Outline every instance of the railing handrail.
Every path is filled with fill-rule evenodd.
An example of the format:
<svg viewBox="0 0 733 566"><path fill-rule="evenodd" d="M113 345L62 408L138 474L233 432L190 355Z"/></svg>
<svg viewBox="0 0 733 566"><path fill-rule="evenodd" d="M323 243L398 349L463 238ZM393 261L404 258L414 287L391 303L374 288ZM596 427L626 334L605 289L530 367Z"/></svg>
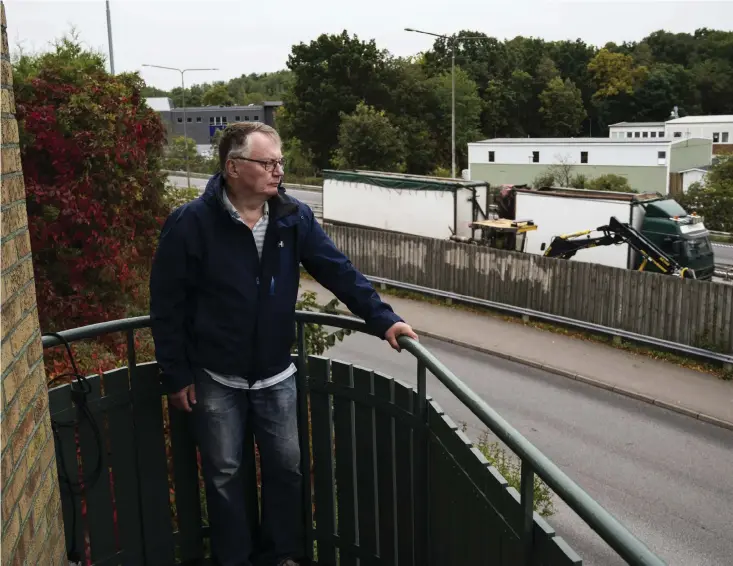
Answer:
<svg viewBox="0 0 733 566"><path fill-rule="evenodd" d="M626 528L610 513L598 503L537 448L456 376L426 348L416 340L403 336L398 339L400 346L410 353L420 362L487 426L499 438L546 483L612 548L625 560L631 564L640 565L665 566L664 562ZM138 317L104 322L57 332L70 343L111 333L146 328L150 326L150 316ZM296 314L296 322L327 325L370 334L364 321L354 317L298 310ZM43 336L43 348L61 345L62 341L52 336Z"/></svg>

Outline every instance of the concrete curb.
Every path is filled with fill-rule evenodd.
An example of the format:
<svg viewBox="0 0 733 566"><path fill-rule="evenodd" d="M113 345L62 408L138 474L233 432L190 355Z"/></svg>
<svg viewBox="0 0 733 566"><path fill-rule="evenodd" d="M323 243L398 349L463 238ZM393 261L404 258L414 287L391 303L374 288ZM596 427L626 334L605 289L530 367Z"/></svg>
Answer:
<svg viewBox="0 0 733 566"><path fill-rule="evenodd" d="M479 346L434 333L414 328L415 332L419 335L452 344L534 368L565 377L622 395L696 419L706 423L733 431L733 422L722 420L683 406L675 404L624 388L620 387L586 376L526 358Z"/></svg>

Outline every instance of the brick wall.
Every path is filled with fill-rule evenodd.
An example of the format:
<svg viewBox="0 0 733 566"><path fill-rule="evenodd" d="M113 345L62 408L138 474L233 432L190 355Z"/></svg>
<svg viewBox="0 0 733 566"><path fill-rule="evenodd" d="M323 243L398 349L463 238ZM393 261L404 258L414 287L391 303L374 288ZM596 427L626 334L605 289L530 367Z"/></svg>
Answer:
<svg viewBox="0 0 733 566"><path fill-rule="evenodd" d="M2 163L0 223L2 227L1 268L2 287L1 296L2 337L0 359L2 375L1 468L2 496L0 507L2 519L2 566L64 564L65 545L53 440L51 429L35 292L25 199L25 193L18 142L18 126L14 116L15 105L12 87L12 69L9 59L5 7L0 1L2 22L1 79L1 126L0 147Z"/></svg>

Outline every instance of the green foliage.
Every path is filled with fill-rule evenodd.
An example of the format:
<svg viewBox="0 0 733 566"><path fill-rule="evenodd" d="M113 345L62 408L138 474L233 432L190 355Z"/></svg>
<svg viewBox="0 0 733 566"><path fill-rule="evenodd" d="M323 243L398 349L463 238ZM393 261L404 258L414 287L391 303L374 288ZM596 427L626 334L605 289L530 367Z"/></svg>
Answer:
<svg viewBox="0 0 733 566"><path fill-rule="evenodd" d="M648 68L636 66L632 56L620 53L612 52L605 48L600 50L588 64L589 69L598 88L592 98L600 100L622 94L633 94L636 86L645 80L648 72Z"/></svg>
<svg viewBox="0 0 733 566"><path fill-rule="evenodd" d="M704 217L705 224L708 229L726 232L733 232L733 155L719 159L708 172L704 180L704 184L695 183L689 187L687 192L678 199L679 203L689 212L695 212Z"/></svg>
<svg viewBox="0 0 733 566"><path fill-rule="evenodd" d="M571 137L576 135L580 130L582 123L587 116L583 103L581 92L569 78L564 81L557 75L549 81L546 88L540 95L541 106L539 111L544 123L548 137Z"/></svg>
<svg viewBox="0 0 733 566"><path fill-rule="evenodd" d="M235 104L235 100L229 91L226 84L222 83L217 83L205 91L202 97L202 105L207 106L231 106Z"/></svg>
<svg viewBox="0 0 733 566"><path fill-rule="evenodd" d="M586 188L592 190L620 192L635 192L630 186L627 179L623 176L612 174L605 174L586 182Z"/></svg>
<svg viewBox="0 0 733 566"><path fill-rule="evenodd" d="M511 456L501 444L489 440L488 433L483 433L476 443L476 447L489 462L507 481L509 485L521 492L521 464L516 458ZM553 501L553 493L549 486L536 475L534 476L533 497L534 510L543 517L548 517L556 513Z"/></svg>
<svg viewBox="0 0 733 566"><path fill-rule="evenodd" d="M170 183L167 183L165 189L165 201L167 206L171 211L198 197L200 193L198 188L192 186L191 188L185 187L179 187Z"/></svg>
<svg viewBox="0 0 733 566"><path fill-rule="evenodd" d="M212 156L207 158L197 153L195 141L191 138L185 138L182 136L177 136L171 140L166 149L163 161L163 169L174 171L186 171L186 157L188 157L188 166L191 172L202 173L214 173L218 168L218 153L215 151L218 146L218 138L214 137L216 141L212 145Z"/></svg>
<svg viewBox="0 0 733 566"><path fill-rule="evenodd" d="M307 355L321 355L329 348L335 345L337 341L341 341L353 332L345 329L340 329L330 333L320 324L304 324L304 332ZM305 291L296 304L296 310L312 312L321 312L329 314L338 314L338 300L334 299L322 307L317 304L317 295L311 291ZM297 350L297 344L294 344L292 350L294 354Z"/></svg>
<svg viewBox="0 0 733 566"><path fill-rule="evenodd" d="M399 131L391 123L384 111L378 111L364 103L359 103L353 113L349 115L340 114L341 121L338 140L339 146L334 155L333 164L336 168L347 169L363 169L385 171L404 171L404 165L402 161L405 149Z"/></svg>

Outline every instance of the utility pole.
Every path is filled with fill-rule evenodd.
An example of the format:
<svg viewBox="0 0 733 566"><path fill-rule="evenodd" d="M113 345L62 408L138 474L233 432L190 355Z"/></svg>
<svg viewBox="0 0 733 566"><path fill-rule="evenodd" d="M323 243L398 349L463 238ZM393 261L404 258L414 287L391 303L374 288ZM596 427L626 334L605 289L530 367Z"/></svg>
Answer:
<svg viewBox="0 0 733 566"><path fill-rule="evenodd" d="M403 28L408 32L418 33L437 37L445 40L450 43L451 55L451 75L452 79L451 100L451 160L452 162L451 171L452 178L456 178L456 124L455 99L455 92L456 88L455 77L455 55L456 45L458 40L463 41L482 40L487 38L483 36L472 36L458 37L454 34L450 36L444 35L408 28Z"/></svg>
<svg viewBox="0 0 733 566"><path fill-rule="evenodd" d="M214 71L219 69L217 68L201 68L181 69L163 66L147 64L143 64L142 67L151 67L176 71L180 73L181 77L182 98L183 112L184 139L185 141L185 155L187 179L187 184L189 189L191 188L190 179L190 170L188 152L187 124L187 120L185 98L185 92L184 73L190 71Z"/></svg>
<svg viewBox="0 0 733 566"><path fill-rule="evenodd" d="M110 9L109 0L106 0L106 15L107 21L108 43L110 62L110 70L112 75L116 74L115 73L114 60L112 35L111 16Z"/></svg>

